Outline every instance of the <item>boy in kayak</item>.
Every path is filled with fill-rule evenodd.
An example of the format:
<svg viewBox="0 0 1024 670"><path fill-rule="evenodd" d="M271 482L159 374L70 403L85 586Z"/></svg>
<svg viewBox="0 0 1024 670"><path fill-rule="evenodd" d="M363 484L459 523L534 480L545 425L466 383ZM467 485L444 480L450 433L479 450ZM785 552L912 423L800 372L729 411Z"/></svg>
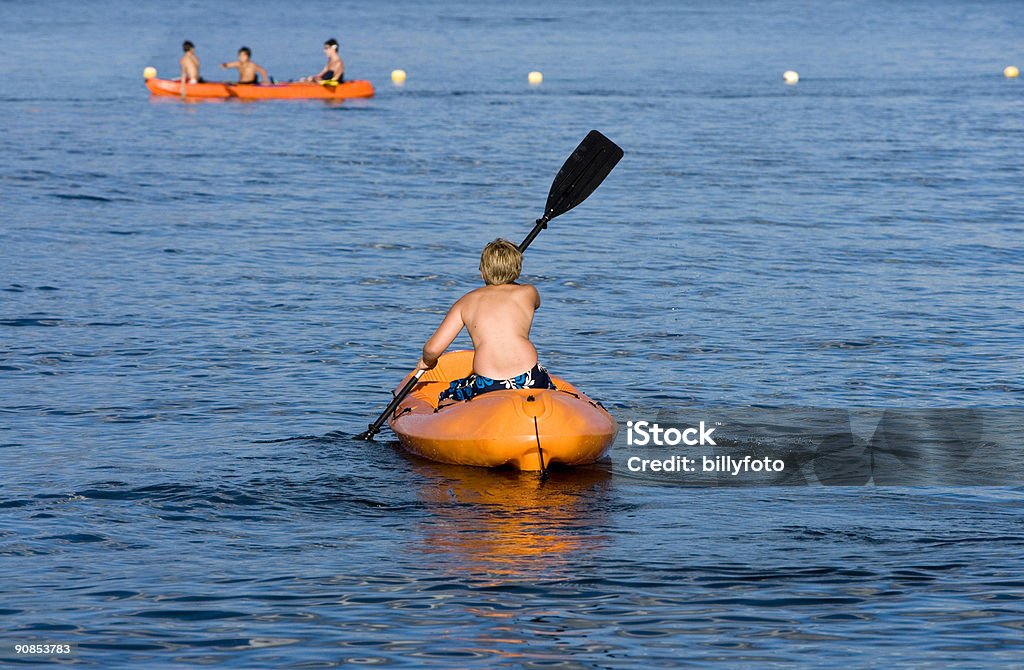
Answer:
<svg viewBox="0 0 1024 670"><path fill-rule="evenodd" d="M439 358L465 326L473 342L474 352L473 375L451 382L450 387L439 395L440 400L468 400L475 396L492 391L519 388L554 389L546 369L538 363L538 353L529 338L534 313L541 303L539 293L533 285L515 283L521 272L522 255L517 246L508 240L496 239L485 247L481 255L479 270L485 286L471 291L455 302L436 331L426 343L416 370L426 370L435 367Z"/></svg>
<svg viewBox="0 0 1024 670"><path fill-rule="evenodd" d="M325 81L336 81L340 83L344 81L344 64L339 54L339 43L334 38L327 40L324 44L323 49L328 59L327 63L322 71L316 75L304 78L302 81L321 83Z"/></svg>
<svg viewBox="0 0 1024 670"><path fill-rule="evenodd" d="M193 84L202 82L199 72L200 63L198 58L195 53L195 48L192 42L187 40L183 42L182 47L184 54L179 62L181 67L181 81Z"/></svg>
<svg viewBox="0 0 1024 670"><path fill-rule="evenodd" d="M264 81L271 81L271 80L265 69L251 61L251 51L248 47L242 46L238 52L238 60L221 64L221 69L237 68L239 73L239 79L238 84L256 84L260 83L259 76L262 75Z"/></svg>

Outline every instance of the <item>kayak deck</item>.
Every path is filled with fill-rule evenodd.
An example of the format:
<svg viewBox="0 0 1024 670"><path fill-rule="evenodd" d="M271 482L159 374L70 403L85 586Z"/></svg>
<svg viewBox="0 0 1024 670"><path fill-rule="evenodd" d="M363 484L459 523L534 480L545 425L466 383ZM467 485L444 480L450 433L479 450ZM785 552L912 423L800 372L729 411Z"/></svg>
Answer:
<svg viewBox="0 0 1024 670"><path fill-rule="evenodd" d="M270 84L239 84L227 82L205 82L185 85L185 98L258 100L263 99L340 99L373 97L374 89L370 81L354 80L332 85L309 82L293 82ZM146 85L153 96L182 97L182 86L180 81L161 79L154 77L146 80Z"/></svg>
<svg viewBox="0 0 1024 670"><path fill-rule="evenodd" d="M603 457L613 442L617 429L616 421L605 409L562 378L551 377L558 390L516 389L489 392L464 402L445 403L438 408L437 395L453 380L472 373L473 351L457 351L443 355L435 368L424 373L418 383L389 419L389 424L406 450L431 460L447 463L488 467L510 466L523 470L538 471L554 463L571 466L592 463ZM397 388L404 386L407 376Z"/></svg>

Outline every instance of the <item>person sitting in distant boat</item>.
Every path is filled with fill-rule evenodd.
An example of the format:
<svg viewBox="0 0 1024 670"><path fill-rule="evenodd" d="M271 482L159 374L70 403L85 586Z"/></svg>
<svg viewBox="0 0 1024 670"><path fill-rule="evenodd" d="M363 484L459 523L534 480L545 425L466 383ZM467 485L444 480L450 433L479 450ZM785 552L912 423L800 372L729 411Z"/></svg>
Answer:
<svg viewBox="0 0 1024 670"><path fill-rule="evenodd" d="M316 75L305 78L301 81L321 83L328 81L342 83L344 80L344 64L339 54L339 43L334 38L327 40L324 44L323 49L328 59L327 63L324 69Z"/></svg>
<svg viewBox="0 0 1024 670"><path fill-rule="evenodd" d="M239 73L239 79L238 84L249 84L253 85L261 83L259 77L262 76L264 81L268 82L272 81L264 68L251 61L251 51L248 47L242 46L238 52L238 60L221 64L221 69L237 68Z"/></svg>
<svg viewBox="0 0 1024 670"><path fill-rule="evenodd" d="M195 47L191 41L187 40L183 42L182 47L184 54L179 62L181 67L181 81L193 84L202 82L199 71L200 63L198 58L195 53Z"/></svg>
<svg viewBox="0 0 1024 670"><path fill-rule="evenodd" d="M435 367L440 357L465 326L474 344L473 375L451 382L449 388L439 394L439 400L469 400L477 395L498 390L527 388L548 389L555 388L545 368L539 364L537 351L528 337L535 311L541 304L539 293L534 286L516 283L522 268L522 254L516 245L505 239L496 239L486 246L481 255L479 269L486 286L471 291L455 302L436 331L426 343L416 370L427 370Z"/></svg>

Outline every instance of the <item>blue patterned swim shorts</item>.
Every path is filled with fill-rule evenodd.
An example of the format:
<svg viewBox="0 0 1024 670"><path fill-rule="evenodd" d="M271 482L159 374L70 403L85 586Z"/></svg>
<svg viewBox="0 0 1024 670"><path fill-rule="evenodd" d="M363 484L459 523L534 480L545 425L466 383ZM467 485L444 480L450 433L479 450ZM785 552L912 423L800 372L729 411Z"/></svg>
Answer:
<svg viewBox="0 0 1024 670"><path fill-rule="evenodd" d="M556 389L545 368L538 363L528 371L508 379L493 379L480 375L474 374L452 381L448 389L439 394L439 401L450 400L468 400L478 395L494 391L513 389Z"/></svg>

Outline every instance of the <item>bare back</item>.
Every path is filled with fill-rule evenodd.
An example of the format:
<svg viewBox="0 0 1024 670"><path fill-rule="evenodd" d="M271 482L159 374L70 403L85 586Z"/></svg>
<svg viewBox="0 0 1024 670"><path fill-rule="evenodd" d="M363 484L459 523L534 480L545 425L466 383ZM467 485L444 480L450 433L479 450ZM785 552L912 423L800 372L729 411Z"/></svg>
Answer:
<svg viewBox="0 0 1024 670"><path fill-rule="evenodd" d="M529 338L534 312L540 301L535 287L528 285L504 284L484 287L473 291L462 298L461 314L474 345L474 371L482 375L497 379L513 377L532 368L538 361L537 351Z"/></svg>
<svg viewBox="0 0 1024 670"><path fill-rule="evenodd" d="M182 79L193 82L199 80L199 58L192 52L188 52L183 55L179 62L182 70Z"/></svg>
<svg viewBox="0 0 1024 670"><path fill-rule="evenodd" d="M537 352L529 337L534 313L540 304L539 292L531 285L502 284L485 286L467 293L455 303L438 329L428 342L424 350L439 355L448 347L465 325L474 345L474 373L496 379L510 378L529 370L538 362Z"/></svg>

